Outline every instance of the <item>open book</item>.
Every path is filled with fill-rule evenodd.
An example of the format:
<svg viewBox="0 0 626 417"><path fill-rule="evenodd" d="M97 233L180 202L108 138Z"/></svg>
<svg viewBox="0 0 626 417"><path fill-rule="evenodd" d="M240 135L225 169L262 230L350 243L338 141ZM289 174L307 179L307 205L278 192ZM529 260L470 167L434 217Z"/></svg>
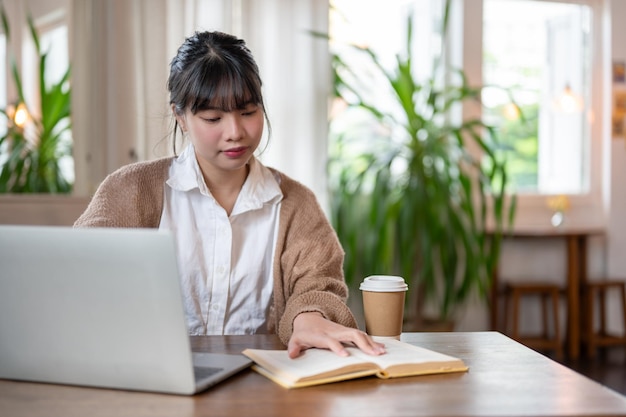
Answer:
<svg viewBox="0 0 626 417"><path fill-rule="evenodd" d="M372 356L352 347L347 348L351 355L347 357L340 357L335 353L325 349L309 349L295 359L290 359L286 350L273 350L247 349L242 352L256 363L251 368L286 388L295 388L322 384L375 375L383 379L419 375L468 371L468 368L462 360L457 358L405 343L394 339L380 338L373 338L385 344L386 353L379 356Z"/></svg>

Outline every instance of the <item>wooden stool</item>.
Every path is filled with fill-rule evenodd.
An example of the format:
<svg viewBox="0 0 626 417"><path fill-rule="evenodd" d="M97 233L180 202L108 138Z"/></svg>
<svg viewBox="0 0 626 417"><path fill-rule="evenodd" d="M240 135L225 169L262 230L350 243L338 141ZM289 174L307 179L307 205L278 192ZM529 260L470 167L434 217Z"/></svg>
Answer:
<svg viewBox="0 0 626 417"><path fill-rule="evenodd" d="M584 313L582 318L583 332L582 336L587 348L587 355L592 358L596 355L596 347L626 344L626 282L617 280L602 280L604 281L587 282L582 285L583 297L582 296ZM609 335L606 329L606 295L610 290L614 290L620 293L622 311L623 316L622 320L623 332L622 336ZM600 327L596 332L595 328L594 318L595 316L595 303L596 299L599 301L598 306L600 316Z"/></svg>
<svg viewBox="0 0 626 417"><path fill-rule="evenodd" d="M505 289L505 329L507 329L509 324L507 316L510 308L512 308L512 326L511 337L521 343L536 350L551 350L555 352L556 359L561 359L563 356L563 348L561 338L559 320L559 310L560 288L558 285L538 283L507 283ZM525 296L539 296L541 299L542 329L539 336L521 335L519 329L520 305L520 300ZM548 318L548 304L550 300L552 304L553 336L550 337Z"/></svg>

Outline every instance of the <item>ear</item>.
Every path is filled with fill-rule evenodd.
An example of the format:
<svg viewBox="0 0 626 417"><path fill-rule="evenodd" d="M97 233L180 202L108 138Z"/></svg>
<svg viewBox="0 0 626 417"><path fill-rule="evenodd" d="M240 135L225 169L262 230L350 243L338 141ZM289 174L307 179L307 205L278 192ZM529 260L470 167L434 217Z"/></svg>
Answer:
<svg viewBox="0 0 626 417"><path fill-rule="evenodd" d="M183 132L184 133L188 132L187 131L186 120L185 115L184 113L180 114L176 109L175 105L173 103L171 106L172 112L178 124Z"/></svg>

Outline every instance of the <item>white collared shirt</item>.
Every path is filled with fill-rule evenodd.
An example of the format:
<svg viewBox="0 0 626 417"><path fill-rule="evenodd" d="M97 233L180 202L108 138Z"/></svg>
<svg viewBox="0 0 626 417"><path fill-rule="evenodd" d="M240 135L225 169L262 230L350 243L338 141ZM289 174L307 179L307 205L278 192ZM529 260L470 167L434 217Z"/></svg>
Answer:
<svg viewBox="0 0 626 417"><path fill-rule="evenodd" d="M273 260L282 196L277 177L253 157L250 162L250 171L230 215L214 199L205 183L196 159L193 146L189 144L180 156L173 161L165 187L163 211L160 226L173 232L176 244L178 263L188 329L191 335L249 334L265 332L272 298L273 284Z"/></svg>

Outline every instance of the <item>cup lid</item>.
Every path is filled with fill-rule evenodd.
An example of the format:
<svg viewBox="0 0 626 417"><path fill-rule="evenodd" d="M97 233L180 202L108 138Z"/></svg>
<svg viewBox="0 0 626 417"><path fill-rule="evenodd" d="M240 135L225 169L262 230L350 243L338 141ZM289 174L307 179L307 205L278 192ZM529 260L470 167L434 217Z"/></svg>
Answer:
<svg viewBox="0 0 626 417"><path fill-rule="evenodd" d="M359 287L360 290L376 292L396 292L408 290L408 286L402 277L387 275L376 275L372 276L366 277Z"/></svg>

